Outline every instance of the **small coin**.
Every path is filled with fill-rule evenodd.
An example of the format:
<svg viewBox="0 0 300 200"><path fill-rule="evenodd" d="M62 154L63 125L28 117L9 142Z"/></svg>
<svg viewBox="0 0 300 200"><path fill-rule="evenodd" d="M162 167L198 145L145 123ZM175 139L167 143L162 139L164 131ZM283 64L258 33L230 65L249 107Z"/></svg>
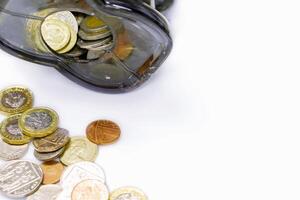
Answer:
<svg viewBox="0 0 300 200"><path fill-rule="evenodd" d="M33 144L35 148L36 151L43 153L53 152L63 147L68 143L70 139L68 130L60 128L58 128L54 133L43 138L37 138L33 140Z"/></svg>
<svg viewBox="0 0 300 200"><path fill-rule="evenodd" d="M69 43L71 36L71 32L68 24L65 23L59 20L50 19L44 21L41 26L41 30L42 36L47 45L53 50L56 51L58 51L62 49Z"/></svg>
<svg viewBox="0 0 300 200"><path fill-rule="evenodd" d="M91 200L108 200L109 196L109 192L105 184L98 180L86 180L77 184L74 188L72 192L71 200L84 200L82 199Z"/></svg>
<svg viewBox="0 0 300 200"><path fill-rule="evenodd" d="M85 137L72 137L70 141L66 147L66 149L61 158L61 162L67 166L78 162L85 161L95 161L96 157L98 153L98 146L91 142Z"/></svg>
<svg viewBox="0 0 300 200"><path fill-rule="evenodd" d="M35 149L34 154L34 155L38 160L43 161L49 161L54 160L58 158L64 153L65 149L65 147L62 148L57 150L57 151L46 153L41 153L36 151Z"/></svg>
<svg viewBox="0 0 300 200"><path fill-rule="evenodd" d="M63 191L63 188L61 186L57 185L50 184L48 185L43 185L33 194L34 195L28 196L26 200L55 200L59 194Z"/></svg>
<svg viewBox="0 0 300 200"><path fill-rule="evenodd" d="M104 23L105 22L95 16L87 16L87 17L83 19L83 20L80 24L80 28L81 28L86 32L97 32L102 31L102 30L107 28L107 25Z"/></svg>
<svg viewBox="0 0 300 200"><path fill-rule="evenodd" d="M77 44L80 48L87 49L95 48L100 47L103 45L104 45L112 41L112 37L108 37L101 40L93 41L87 41L79 40L77 43Z"/></svg>
<svg viewBox="0 0 300 200"><path fill-rule="evenodd" d="M60 162L54 161L49 161L41 164L41 168L43 172L44 175L43 184L53 184L59 182L64 169L64 167Z"/></svg>
<svg viewBox="0 0 300 200"><path fill-rule="evenodd" d="M76 58L74 57L79 57L85 54L86 52L87 54L87 50L85 49L80 48L77 46L75 46L72 50L64 54L66 56Z"/></svg>
<svg viewBox="0 0 300 200"><path fill-rule="evenodd" d="M0 189L2 193L9 197L14 198L22 198L32 194L38 189L42 182L43 177L43 173L40 167L36 164L30 162L28 161L18 160L16 161L8 161L5 165L1 166L0 175Z"/></svg>
<svg viewBox="0 0 300 200"><path fill-rule="evenodd" d="M92 142L96 144L108 144L113 142L119 139L121 132L120 127L115 123L111 121L107 120L97 120L88 125L86 132L87 138Z"/></svg>
<svg viewBox="0 0 300 200"><path fill-rule="evenodd" d="M109 200L146 200L148 199L146 195L140 189L133 187L123 187L113 191L110 195L110 196Z"/></svg>
<svg viewBox="0 0 300 200"><path fill-rule="evenodd" d="M100 50L89 50L87 54L87 59L90 60L97 59L104 55L105 53L105 51L100 51L102 50L98 51Z"/></svg>
<svg viewBox="0 0 300 200"><path fill-rule="evenodd" d="M32 93L29 89L22 87L10 87L0 91L0 111L8 115L21 113L31 108L33 103L33 97Z"/></svg>
<svg viewBox="0 0 300 200"><path fill-rule="evenodd" d="M24 134L31 137L44 137L54 133L58 127L58 117L57 113L53 110L49 108L44 108L40 107L38 108L33 108L23 113L20 120L19 121L19 125L21 128Z"/></svg>
<svg viewBox="0 0 300 200"><path fill-rule="evenodd" d="M81 39L90 41L102 39L112 35L112 32L110 30L106 29L103 30L99 32L95 32L91 33L86 32L81 29L82 30L79 30L78 34Z"/></svg>
<svg viewBox="0 0 300 200"><path fill-rule="evenodd" d="M1 126L0 133L3 140L5 142L9 144L16 145L20 145L29 143L31 139L29 136L24 135L19 125L20 117L21 119L21 114L16 114L18 115L13 115L9 117L3 121Z"/></svg>
<svg viewBox="0 0 300 200"><path fill-rule="evenodd" d="M85 15L80 13L77 13L75 17L77 21L78 25L79 23L79 26L85 17Z"/></svg>
<svg viewBox="0 0 300 200"><path fill-rule="evenodd" d="M21 158L25 155L28 150L29 145L28 144L20 145L10 145L1 140L0 141L0 158L7 161L12 160L20 159Z"/></svg>

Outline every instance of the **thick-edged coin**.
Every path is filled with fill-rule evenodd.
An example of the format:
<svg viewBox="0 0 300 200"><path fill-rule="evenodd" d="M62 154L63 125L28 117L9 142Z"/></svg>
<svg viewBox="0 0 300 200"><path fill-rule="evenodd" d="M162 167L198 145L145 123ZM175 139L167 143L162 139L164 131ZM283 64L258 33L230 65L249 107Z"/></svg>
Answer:
<svg viewBox="0 0 300 200"><path fill-rule="evenodd" d="M69 42L71 37L71 33L69 25L59 20L50 19L44 21L41 26L41 33L43 38L45 42L52 50L57 51L58 51L66 47Z"/></svg>
<svg viewBox="0 0 300 200"><path fill-rule="evenodd" d="M115 141L120 138L121 131L120 127L115 123L109 120L98 120L89 124L86 130L86 134L88 139L92 142L96 144L107 144L111 143Z"/></svg>
<svg viewBox="0 0 300 200"><path fill-rule="evenodd" d="M109 200L146 200L148 199L144 192L137 188L133 187L123 187L113 191L110 195L110 196Z"/></svg>
<svg viewBox="0 0 300 200"><path fill-rule="evenodd" d="M65 147L62 148L57 150L53 152L46 153L42 153L38 152L35 150L34 151L34 155L38 160L43 161L49 161L54 160L58 158L64 153L65 149Z"/></svg>
<svg viewBox="0 0 300 200"><path fill-rule="evenodd" d="M58 120L59 122L58 114L53 110L49 108L46 108L40 107L38 108L33 108L23 113L20 120L19 121L19 125L25 135L36 138L37 137L45 137L55 132L58 127Z"/></svg>
<svg viewBox="0 0 300 200"><path fill-rule="evenodd" d="M20 117L21 119L21 114L16 114L18 115L13 115L4 120L1 124L1 126L0 133L3 140L5 142L9 144L16 145L21 145L29 143L31 140L31 138L30 137L23 134L22 130L19 125Z"/></svg>
<svg viewBox="0 0 300 200"><path fill-rule="evenodd" d="M80 24L80 28L84 30L86 32L97 32L101 31L105 29L107 29L108 26L106 25L104 21L95 16L88 16L84 18Z"/></svg>
<svg viewBox="0 0 300 200"><path fill-rule="evenodd" d="M59 194L63 191L63 188L59 185L50 184L48 185L42 185L35 193L30 196L28 196L26 200L55 200Z"/></svg>
<svg viewBox="0 0 300 200"><path fill-rule="evenodd" d="M8 115L21 113L31 108L33 104L33 97L32 93L29 89L22 87L10 87L0 91L0 111L3 113L8 114Z"/></svg>
<svg viewBox="0 0 300 200"><path fill-rule="evenodd" d="M37 138L33 140L33 144L35 148L36 151L43 153L53 152L63 147L68 143L70 139L68 130L62 128L58 128L54 133L43 138Z"/></svg>
<svg viewBox="0 0 300 200"><path fill-rule="evenodd" d="M99 40L107 37L112 35L112 32L110 30L106 29L103 30L99 32L91 32L93 33L86 32L81 29L80 29L78 33L79 37L84 40L90 41Z"/></svg>
<svg viewBox="0 0 300 200"><path fill-rule="evenodd" d="M11 145L6 143L2 140L0 138L0 159L6 160L6 161L19 159L21 158L27 153L29 145L28 144L20 145Z"/></svg>
<svg viewBox="0 0 300 200"><path fill-rule="evenodd" d="M45 162L40 165L44 175L43 184L53 184L59 182L62 174L64 170L64 167L60 162L56 161L47 161L49 162Z"/></svg>
<svg viewBox="0 0 300 200"><path fill-rule="evenodd" d="M28 161L19 160L15 161L8 161L5 165L1 166L0 175L0 191L5 195L11 198L23 198L28 196L35 192L38 189L42 182L43 177L43 173L41 169L38 165Z"/></svg>
<svg viewBox="0 0 300 200"><path fill-rule="evenodd" d="M63 164L68 166L69 165L79 162L84 161L95 161L96 158L98 153L98 146L91 142L85 137L71 137L71 139L67 146L65 151L61 157L60 159Z"/></svg>
<svg viewBox="0 0 300 200"><path fill-rule="evenodd" d="M105 51L100 51L102 50L98 51L100 50L89 50L87 54L87 59L90 60L98 59L105 54Z"/></svg>
<svg viewBox="0 0 300 200"><path fill-rule="evenodd" d="M94 180L90 179L91 180L85 180L77 184L74 188L72 192L71 199L74 200L108 200L109 196L109 192L107 186L102 182L98 180Z"/></svg>
<svg viewBox="0 0 300 200"><path fill-rule="evenodd" d="M76 58L74 57L79 57L85 54L86 52L87 54L87 50L85 49L80 48L77 46L75 46L72 50L64 54L66 56Z"/></svg>
<svg viewBox="0 0 300 200"><path fill-rule="evenodd" d="M79 40L77 43L77 44L80 48L87 49L95 48L100 47L112 41L112 37L108 37L100 40L94 41L89 41Z"/></svg>
<svg viewBox="0 0 300 200"><path fill-rule="evenodd" d="M106 51L111 49L112 47L113 49L114 43L112 42L108 42L110 43L107 43L101 46L97 47L90 48L90 50L95 51Z"/></svg>
<svg viewBox="0 0 300 200"><path fill-rule="evenodd" d="M57 53L62 54L66 53L73 49L76 44L77 40L77 35L73 29L70 29L71 38L70 39L69 43L62 49L57 51Z"/></svg>

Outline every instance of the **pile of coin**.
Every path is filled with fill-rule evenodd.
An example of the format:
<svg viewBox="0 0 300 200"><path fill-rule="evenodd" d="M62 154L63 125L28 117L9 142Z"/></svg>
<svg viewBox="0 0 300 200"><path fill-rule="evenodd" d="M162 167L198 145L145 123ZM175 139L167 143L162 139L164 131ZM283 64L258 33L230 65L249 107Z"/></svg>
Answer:
<svg viewBox="0 0 300 200"><path fill-rule="evenodd" d="M136 188L130 187L124 187L116 190L110 193L106 183L105 173L101 167L95 163L98 153L98 145L109 144L119 139L121 134L121 128L115 123L108 120L96 120L88 125L86 131L86 137L82 136L70 137L69 132L65 129L59 127L59 118L57 113L53 109L42 107L37 107L33 108L33 97L32 93L29 89L22 87L12 87L4 89L0 93L0 111L9 116L1 123L0 134L3 140L0 140L0 158L8 162L1 166L0 171L0 191L8 197L15 198L22 198L27 197L27 200L46 200L44 199L59 200L147 200L146 196L143 192ZM19 160L26 154L31 140L34 147L34 156L39 160L44 162L39 165L29 161Z"/></svg>

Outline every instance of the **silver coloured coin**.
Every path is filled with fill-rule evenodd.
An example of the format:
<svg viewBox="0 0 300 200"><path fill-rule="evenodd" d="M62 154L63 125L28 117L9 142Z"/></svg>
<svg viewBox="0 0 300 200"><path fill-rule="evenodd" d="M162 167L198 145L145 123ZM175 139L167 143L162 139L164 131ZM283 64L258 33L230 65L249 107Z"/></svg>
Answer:
<svg viewBox="0 0 300 200"><path fill-rule="evenodd" d="M95 51L104 51L108 50L112 48L114 44L113 42L110 42L108 43L98 47L92 48L90 48L90 50Z"/></svg>
<svg viewBox="0 0 300 200"><path fill-rule="evenodd" d="M93 41L87 41L79 40L77 43L78 46L85 49L89 49L94 48L101 47L101 46L106 44L112 41L112 37L108 37L106 38L101 40Z"/></svg>
<svg viewBox="0 0 300 200"><path fill-rule="evenodd" d="M28 144L20 145L11 145L6 143L2 140L0 138L0 158L7 161L12 160L20 159L21 158L27 153L29 145Z"/></svg>
<svg viewBox="0 0 300 200"><path fill-rule="evenodd" d="M45 20L53 19L62 21L70 25L70 27L74 30L77 35L78 31L78 24L76 19L74 15L69 11L58 11L60 12L56 12L48 16Z"/></svg>
<svg viewBox="0 0 300 200"><path fill-rule="evenodd" d="M56 200L57 196L63 191L63 188L59 185L50 184L48 185L43 185L32 195L26 198L28 199L25 200Z"/></svg>
<svg viewBox="0 0 300 200"><path fill-rule="evenodd" d="M90 41L99 40L107 37L112 35L112 32L109 30L97 33L88 33L82 30L82 29L80 30L79 30L78 34L81 39Z"/></svg>
<svg viewBox="0 0 300 200"><path fill-rule="evenodd" d="M105 51L93 50L89 50L87 54L87 59L90 60L97 59L104 55Z"/></svg>
<svg viewBox="0 0 300 200"><path fill-rule="evenodd" d="M43 161L50 161L56 159L60 156L62 155L65 150L65 147L62 148L56 151L47 153L41 153L36 151L35 149L34 154L34 155L38 160Z"/></svg>
<svg viewBox="0 0 300 200"><path fill-rule="evenodd" d="M25 124L28 128L29 127L34 130L41 130L47 128L51 125L52 121L52 117L46 112L42 112L44 111L40 112L35 112L28 114L30 115L26 117Z"/></svg>
<svg viewBox="0 0 300 200"><path fill-rule="evenodd" d="M36 164L32 163L28 161L19 160L17 161L10 161L1 167L0 176L0 189L4 195L13 198L21 198L29 196L37 190L41 184L43 179L43 173L41 168Z"/></svg>

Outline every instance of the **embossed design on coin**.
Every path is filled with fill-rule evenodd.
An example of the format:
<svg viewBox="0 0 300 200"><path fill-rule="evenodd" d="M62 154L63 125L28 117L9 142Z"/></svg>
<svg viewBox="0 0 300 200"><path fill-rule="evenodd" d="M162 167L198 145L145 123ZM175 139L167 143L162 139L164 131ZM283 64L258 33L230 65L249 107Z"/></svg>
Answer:
<svg viewBox="0 0 300 200"><path fill-rule="evenodd" d="M54 133L46 137L42 138L38 138L33 140L33 144L35 148L35 150L42 153L51 152L55 151L63 147L68 143L70 139L68 130L60 128L58 128Z"/></svg>
<svg viewBox="0 0 300 200"><path fill-rule="evenodd" d="M118 125L115 123L111 121L105 120L97 120L99 121L95 121L88 125L86 132L87 134L88 139L92 142L96 144L107 144L111 143L115 141L120 137L121 131Z"/></svg>
<svg viewBox="0 0 300 200"><path fill-rule="evenodd" d="M13 87L2 90L0 93L0 111L1 111L7 114L16 114L21 113L28 109L32 107L33 101L33 97L31 92L29 89L21 87Z"/></svg>
<svg viewBox="0 0 300 200"><path fill-rule="evenodd" d="M62 155L65 150L65 147L62 148L56 151L47 153L41 153L36 151L35 149L34 154L34 155L38 160L43 161L50 161L56 159L60 156Z"/></svg>
<svg viewBox="0 0 300 200"><path fill-rule="evenodd" d="M87 138L83 137L72 137L69 143L66 147L66 149L64 153L61 158L61 162L66 165L70 165L78 162L85 161L95 161L96 157L98 153L98 148L95 144L90 142Z"/></svg>
<svg viewBox="0 0 300 200"><path fill-rule="evenodd" d="M147 200L147 198L145 194L140 189L132 187L123 187L113 191L110 195L110 199L108 200Z"/></svg>
<svg viewBox="0 0 300 200"><path fill-rule="evenodd" d="M109 193L107 187L101 181L97 180L86 180L77 184L74 188L72 192L72 200L80 200L84 199L89 200L108 200L109 196Z"/></svg>
<svg viewBox="0 0 300 200"><path fill-rule="evenodd" d="M25 200L55 200L59 194L63 191L63 189L62 187L58 185L54 185L50 184L51 185L43 185L32 195L26 198L28 199Z"/></svg>
<svg viewBox="0 0 300 200"><path fill-rule="evenodd" d="M21 158L25 155L28 150L29 145L28 144L20 145L10 145L6 143L0 139L0 158L7 161L12 160L20 159Z"/></svg>
<svg viewBox="0 0 300 200"><path fill-rule="evenodd" d="M41 164L41 167L44 175L43 184L53 184L59 182L60 179L64 169L64 167L60 162L54 161L49 161Z"/></svg>
<svg viewBox="0 0 300 200"><path fill-rule="evenodd" d="M44 112L36 112L34 113L30 113L28 117L25 120L25 125L35 130L45 129L46 128L51 124L52 120L51 116L48 113Z"/></svg>
<svg viewBox="0 0 300 200"><path fill-rule="evenodd" d="M0 131L3 141L9 144L17 145L26 144L30 142L31 138L23 134L22 130L21 130L19 125L19 121L21 117L21 114L16 114L18 115L13 115L4 120L2 123Z"/></svg>
<svg viewBox="0 0 300 200"><path fill-rule="evenodd" d="M37 165L33 163L26 161L19 160L17 161L11 161L7 163L1 167L0 176L0 190L7 196L13 198L22 198L27 196L31 194L36 191L42 182L43 174L41 168Z"/></svg>

